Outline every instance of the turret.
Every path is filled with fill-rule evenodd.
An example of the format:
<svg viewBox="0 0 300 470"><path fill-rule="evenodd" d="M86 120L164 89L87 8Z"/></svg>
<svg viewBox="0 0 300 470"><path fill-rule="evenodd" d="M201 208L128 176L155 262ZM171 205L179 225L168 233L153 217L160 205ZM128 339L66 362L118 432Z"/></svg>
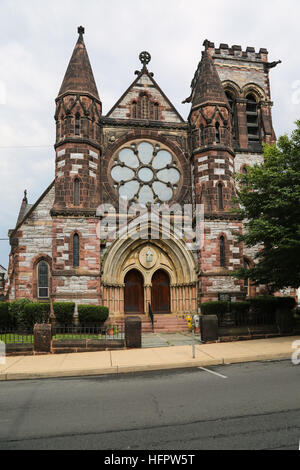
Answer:
<svg viewBox="0 0 300 470"><path fill-rule="evenodd" d="M93 212L98 206L100 197L99 182L99 166L101 130L99 124L99 120L102 111L102 107L83 37L84 29L81 25L78 29L79 36L56 100L56 111L55 115L56 125L56 145L55 201L53 211L66 213L75 212Z"/></svg>
<svg viewBox="0 0 300 470"><path fill-rule="evenodd" d="M234 190L234 155L232 144L231 109L210 53L207 49L202 53L202 59L199 65L192 83L192 94L189 100L192 104L189 120L191 128L191 139L194 167L196 198L197 203L204 203L206 215L217 213L229 212L231 205L231 200Z"/></svg>

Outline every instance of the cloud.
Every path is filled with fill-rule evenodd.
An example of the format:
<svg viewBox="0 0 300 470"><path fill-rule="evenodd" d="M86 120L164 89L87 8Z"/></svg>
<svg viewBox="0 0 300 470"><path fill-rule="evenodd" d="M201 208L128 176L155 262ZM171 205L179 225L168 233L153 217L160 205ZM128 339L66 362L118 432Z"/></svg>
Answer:
<svg viewBox="0 0 300 470"><path fill-rule="evenodd" d="M28 188L30 203L34 202L49 184L54 174L54 151L55 125L53 117L55 106L54 101L60 86L77 38L77 27L82 23L86 30L85 40L105 114L109 110L134 79L134 71L140 67L138 56L142 50L149 50L153 58L149 67L158 83L185 119L188 114L190 105L182 105L181 101L189 95L191 80L201 56L202 44L206 38L217 43L240 44L244 49L249 46L269 48L271 60L283 60L282 64L271 71L271 87L274 104L273 115L274 125L277 135L292 131L293 123L300 115L300 104L293 103L293 83L300 79L298 52L298 22L300 7L298 0L256 0L248 1L234 0L207 2L196 0L111 0L53 0L47 3L36 0L1 0L1 24L2 36L0 49L1 63L0 94L0 147L19 147L8 149L0 148L0 200L3 201L0 216L0 238L15 224L24 189ZM0 264L7 265L8 247L0 241ZM45 147L19 148L22 146L49 146Z"/></svg>

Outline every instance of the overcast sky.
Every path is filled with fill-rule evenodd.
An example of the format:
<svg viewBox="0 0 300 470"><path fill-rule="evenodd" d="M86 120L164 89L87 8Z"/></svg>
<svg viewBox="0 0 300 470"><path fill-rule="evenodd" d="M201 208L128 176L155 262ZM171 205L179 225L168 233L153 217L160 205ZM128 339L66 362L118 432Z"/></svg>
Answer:
<svg viewBox="0 0 300 470"><path fill-rule="evenodd" d="M0 0L1 25L0 40L0 199L1 203L0 220L0 238L7 238L7 230L14 227L25 187L28 191L29 203L34 203L53 179L55 155L53 147L55 137L54 100L57 94L77 38L77 27L82 24L85 28L85 40L105 115L135 78L134 71L140 68L138 56L143 49L149 51L153 57L149 67L158 83L185 119L188 115L189 105L180 103L190 94L190 83L201 56L203 42L206 38L218 45L222 42L230 45L253 46L257 51L262 47L268 48L270 61L282 59L282 64L271 70L271 89L274 102L273 121L276 134L291 133L295 120L300 118L299 26L300 0L215 0L211 2L194 0ZM9 248L8 241L0 241L0 263L7 268Z"/></svg>

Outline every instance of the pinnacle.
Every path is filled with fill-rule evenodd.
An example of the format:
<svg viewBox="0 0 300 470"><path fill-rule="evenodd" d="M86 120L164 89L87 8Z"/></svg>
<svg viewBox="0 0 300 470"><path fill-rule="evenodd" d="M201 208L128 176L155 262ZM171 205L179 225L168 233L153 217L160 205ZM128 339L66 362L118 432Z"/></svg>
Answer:
<svg viewBox="0 0 300 470"><path fill-rule="evenodd" d="M199 71L192 102L193 107L204 104L206 102L210 102L218 104L229 104L226 96L220 79L212 58L209 52L206 49L202 54L202 59L199 65Z"/></svg>
<svg viewBox="0 0 300 470"><path fill-rule="evenodd" d="M71 58L62 84L59 93L59 95L69 92L73 92L80 93L84 92L92 95L99 100L99 95L97 89L88 55L83 38L84 29L81 25L78 29L79 36Z"/></svg>

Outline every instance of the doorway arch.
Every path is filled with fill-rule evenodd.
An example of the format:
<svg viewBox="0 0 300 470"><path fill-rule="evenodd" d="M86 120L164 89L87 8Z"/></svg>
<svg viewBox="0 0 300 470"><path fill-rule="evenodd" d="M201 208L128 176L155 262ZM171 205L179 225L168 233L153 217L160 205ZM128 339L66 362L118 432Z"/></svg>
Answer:
<svg viewBox="0 0 300 470"><path fill-rule="evenodd" d="M165 270L159 269L154 273L152 277L151 298L151 307L154 314L167 314L171 312L170 291L170 280L169 276Z"/></svg>
<svg viewBox="0 0 300 470"><path fill-rule="evenodd" d="M124 289L124 310L126 314L144 314L144 280L142 275L140 271L136 269L131 269L126 275L124 281L125 286Z"/></svg>

